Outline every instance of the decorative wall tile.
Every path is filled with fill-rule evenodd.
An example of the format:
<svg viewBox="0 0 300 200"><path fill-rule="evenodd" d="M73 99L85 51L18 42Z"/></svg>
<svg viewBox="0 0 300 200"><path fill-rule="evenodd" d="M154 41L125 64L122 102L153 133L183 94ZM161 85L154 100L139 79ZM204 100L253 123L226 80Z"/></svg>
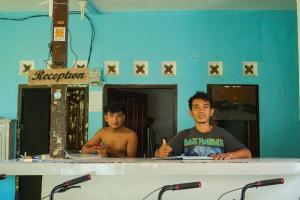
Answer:
<svg viewBox="0 0 300 200"><path fill-rule="evenodd" d="M258 74L258 67L257 62L252 62L248 61L250 62L244 62L242 63L243 69L243 75L246 76L257 76Z"/></svg>
<svg viewBox="0 0 300 200"><path fill-rule="evenodd" d="M134 61L133 64L133 75L140 76L147 76L148 74L148 61Z"/></svg>
<svg viewBox="0 0 300 200"><path fill-rule="evenodd" d="M176 76L176 61L163 61L162 63L161 61L161 65L162 75L169 76Z"/></svg>
<svg viewBox="0 0 300 200"><path fill-rule="evenodd" d="M104 61L104 72L106 76L119 76L119 61Z"/></svg>
<svg viewBox="0 0 300 200"><path fill-rule="evenodd" d="M219 61L211 61L209 62L208 63L208 75L211 76L223 76L223 62Z"/></svg>
<svg viewBox="0 0 300 200"><path fill-rule="evenodd" d="M73 61L73 67L76 68L87 68L87 66L88 62L86 61Z"/></svg>
<svg viewBox="0 0 300 200"><path fill-rule="evenodd" d="M19 62L19 75L27 75L29 70L33 70L34 68L34 61L30 60L22 60L20 61Z"/></svg>

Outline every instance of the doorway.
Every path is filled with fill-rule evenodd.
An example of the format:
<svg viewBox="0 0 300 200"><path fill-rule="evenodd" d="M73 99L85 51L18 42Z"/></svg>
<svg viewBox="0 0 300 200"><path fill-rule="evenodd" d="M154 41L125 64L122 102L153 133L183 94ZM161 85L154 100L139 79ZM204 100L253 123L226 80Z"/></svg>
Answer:
<svg viewBox="0 0 300 200"><path fill-rule="evenodd" d="M248 148L251 152L253 157L260 157L259 128L259 89L258 85L254 85L220 84L208 84L208 92L210 95L215 112L213 116L213 123L229 131L233 135Z"/></svg>
<svg viewBox="0 0 300 200"><path fill-rule="evenodd" d="M126 115L124 125L133 130L138 134L138 157L151 157L154 155L154 151L161 145L161 141L163 137L170 139L177 133L177 85L105 85L103 89L103 97L104 105L112 101L120 101L125 105L126 111ZM103 125L105 122L103 118Z"/></svg>
<svg viewBox="0 0 300 200"><path fill-rule="evenodd" d="M28 155L36 155L47 154L49 151L50 108L51 89L47 87L30 87L32 88L25 87L19 88L19 94L18 119L17 136L17 158L21 155L27 154ZM16 176L16 199L29 200L29 199L36 200L41 199L41 194L42 176Z"/></svg>
<svg viewBox="0 0 300 200"><path fill-rule="evenodd" d="M18 123L17 146L17 156L24 155L25 151L29 155L49 154L49 140L50 120L51 88L47 86L34 86L20 85L19 88L18 113ZM66 149L69 151L76 151L80 150L83 144L87 142L87 135L88 111L87 107L88 103L88 86L68 86L67 91L67 107L66 105L67 113L67 132Z"/></svg>
<svg viewBox="0 0 300 200"><path fill-rule="evenodd" d="M18 110L17 144L17 157L25 154L33 156L34 155L48 154L49 150L50 134L49 136L50 124L51 92L51 88L47 86L37 86L19 85ZM67 90L67 132L66 149L69 151L78 151L87 140L87 120L88 112L87 108L88 96L88 86L69 86ZM41 192L42 176L18 176L16 179L16 199L29 200L41 200Z"/></svg>

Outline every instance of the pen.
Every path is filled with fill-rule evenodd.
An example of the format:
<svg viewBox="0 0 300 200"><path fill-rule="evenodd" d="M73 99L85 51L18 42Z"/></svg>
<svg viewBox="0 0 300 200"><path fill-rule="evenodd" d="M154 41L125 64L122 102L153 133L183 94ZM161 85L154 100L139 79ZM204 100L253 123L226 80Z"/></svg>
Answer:
<svg viewBox="0 0 300 200"><path fill-rule="evenodd" d="M103 142L101 140L100 142L95 144L95 148L98 149L96 148L104 147L105 146Z"/></svg>

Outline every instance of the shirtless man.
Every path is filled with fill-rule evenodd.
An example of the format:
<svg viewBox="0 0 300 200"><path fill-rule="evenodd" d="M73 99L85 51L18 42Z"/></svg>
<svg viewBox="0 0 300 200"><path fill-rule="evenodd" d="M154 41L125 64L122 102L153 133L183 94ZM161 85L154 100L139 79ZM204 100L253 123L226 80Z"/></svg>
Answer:
<svg viewBox="0 0 300 200"><path fill-rule="evenodd" d="M95 135L82 147L81 152L84 153L96 153L104 157L135 157L137 153L138 140L137 135L134 131L130 129L123 126L124 121L125 117L124 108L123 104L119 102L113 102L109 104L104 108L104 114L105 112L104 118L108 126L97 131Z"/></svg>

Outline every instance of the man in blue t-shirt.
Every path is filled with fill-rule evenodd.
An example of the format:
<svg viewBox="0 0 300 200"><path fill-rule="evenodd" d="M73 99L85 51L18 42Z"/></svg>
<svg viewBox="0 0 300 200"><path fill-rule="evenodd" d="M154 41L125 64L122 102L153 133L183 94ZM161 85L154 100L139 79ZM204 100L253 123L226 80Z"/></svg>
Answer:
<svg viewBox="0 0 300 200"><path fill-rule="evenodd" d="M195 122L195 126L189 129L185 129L179 133L168 143L164 140L162 145L155 153L155 157L167 157L171 154L175 156L179 155L190 156L209 156L216 160L222 160L242 158L251 158L251 152L241 143L228 132L223 128L211 126L210 119L214 111L211 105L210 98L206 93L202 92L196 92L189 100L189 104L190 114L193 118Z"/></svg>

